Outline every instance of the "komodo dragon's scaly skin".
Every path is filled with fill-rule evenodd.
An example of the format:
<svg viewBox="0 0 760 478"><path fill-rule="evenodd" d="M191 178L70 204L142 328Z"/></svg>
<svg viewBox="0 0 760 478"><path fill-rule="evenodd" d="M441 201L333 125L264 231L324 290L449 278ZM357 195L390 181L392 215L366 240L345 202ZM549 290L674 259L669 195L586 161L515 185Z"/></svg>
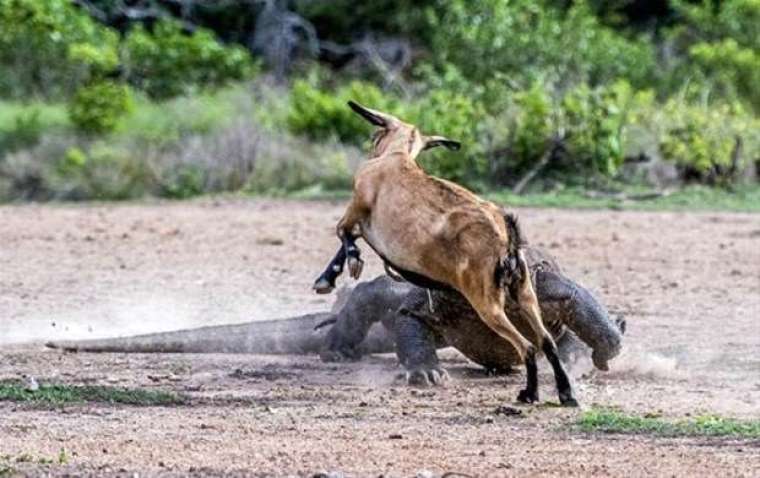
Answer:
<svg viewBox="0 0 760 478"><path fill-rule="evenodd" d="M438 383L447 375L439 364L435 349L447 346L454 347L470 359L488 369L496 372L508 370L521 362L515 349L482 322L462 295L454 291L430 291L405 283L397 283L386 275L358 285L338 313L332 328L327 334L321 355L326 360L358 359L360 345L372 325L379 321L389 330L396 343L396 351L399 359L409 372L409 381L415 383ZM607 370L609 361L620 353L625 322L612 322L605 309L587 290L564 276L554 260L537 249L527 247L526 256L546 327L558 342L560 353L565 359L573 352L583 348L578 338L592 348L592 359L597 368ZM532 333L526 321L520 316L517 305L509 299L506 308L509 317L526 337L531 337Z"/></svg>

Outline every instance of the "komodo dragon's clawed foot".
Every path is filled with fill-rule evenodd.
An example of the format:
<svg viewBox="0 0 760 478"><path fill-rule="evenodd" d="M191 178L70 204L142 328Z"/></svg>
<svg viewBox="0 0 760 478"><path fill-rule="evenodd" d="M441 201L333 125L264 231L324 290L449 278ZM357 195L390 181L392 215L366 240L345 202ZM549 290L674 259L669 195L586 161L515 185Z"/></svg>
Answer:
<svg viewBox="0 0 760 478"><path fill-rule="evenodd" d="M430 367L420 367L407 371L405 375L407 384L414 386L421 386L425 387L442 385L448 381L450 377L446 370L437 366L432 366Z"/></svg>
<svg viewBox="0 0 760 478"><path fill-rule="evenodd" d="M359 351L354 349L347 350L324 349L320 351L320 357L323 362L335 363L338 362L355 362L360 360L362 356Z"/></svg>

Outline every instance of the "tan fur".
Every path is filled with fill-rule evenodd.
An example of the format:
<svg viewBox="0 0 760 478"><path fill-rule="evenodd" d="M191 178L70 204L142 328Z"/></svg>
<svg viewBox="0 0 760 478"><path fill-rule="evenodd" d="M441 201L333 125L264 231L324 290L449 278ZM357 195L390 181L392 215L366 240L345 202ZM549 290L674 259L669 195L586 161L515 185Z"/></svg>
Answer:
<svg viewBox="0 0 760 478"><path fill-rule="evenodd" d="M464 295L485 323L514 346L524 360L531 346L510 321L504 311L506 297L504 287L496 282L495 271L507 253L510 239L500 208L457 184L426 174L415 160L420 152L446 138L424 136L413 126L384 113L366 109L381 120L380 129L373 139L373 150L368 161L361 166L355 175L352 200L337 227L338 237L348 234L362 237L375 251L394 265L451 286ZM517 263L526 271L518 288L517 298L536 335L536 345L541 346L544 340L552 340L543 325L536 295L527 272L527 262L520 251ZM352 276L358 277L362 269L357 261L348 259Z"/></svg>

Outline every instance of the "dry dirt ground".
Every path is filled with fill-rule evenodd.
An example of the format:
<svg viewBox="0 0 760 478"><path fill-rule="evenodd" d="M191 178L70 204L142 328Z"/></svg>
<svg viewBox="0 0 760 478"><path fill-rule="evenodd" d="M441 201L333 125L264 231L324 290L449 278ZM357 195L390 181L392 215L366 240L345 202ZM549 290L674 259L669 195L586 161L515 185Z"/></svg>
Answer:
<svg viewBox="0 0 760 478"><path fill-rule="evenodd" d="M310 285L338 245L332 229L342 211L342 203L223 199L206 199L192 202L103 205L0 206L0 380L32 374L42 382L131 386L172 390L192 397L188 405L165 407L78 405L44 409L0 401L0 455L56 458L63 447L69 464L17 463L16 470L31 474L305 475L334 470L349 476L413 476L428 469L435 477L451 471L473 475L760 476L760 442L748 440L583 434L569 426L582 412L544 405L525 407L521 418L493 414L498 405L513 404L523 376L487 377L454 352L444 354L453 379L444 388L411 389L395 377L400 371L393 356L375 356L354 364L322 364L318 358L228 355L126 355L68 354L47 350L39 343L48 339L107 336L281 317L329 308L332 298L312 295ZM760 418L760 216L723 213L655 213L519 209L529 239L556 255L570 275L596 292L613 312L629 321L624 351L608 373L594 372L584 363L574 365L573 373L581 406L615 406L633 414L658 413L675 418L711 413L740 418ZM555 400L546 363L542 368L542 399ZM365 245L366 279L382 270Z"/></svg>

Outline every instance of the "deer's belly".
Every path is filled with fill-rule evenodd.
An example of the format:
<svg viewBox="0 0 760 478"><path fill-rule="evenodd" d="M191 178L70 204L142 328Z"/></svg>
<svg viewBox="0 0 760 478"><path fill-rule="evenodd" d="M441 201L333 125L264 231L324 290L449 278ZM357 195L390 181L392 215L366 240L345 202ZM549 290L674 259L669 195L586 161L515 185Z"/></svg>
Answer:
<svg viewBox="0 0 760 478"><path fill-rule="evenodd" d="M430 236L429 231L420 231L413 225L404 226L398 223L396 227L384 229L374 228L370 226L362 229L362 234L365 240L382 259L409 281L423 287L441 288L433 285L435 283L447 284L449 278L444 272L445 258L435 259L444 251L437 251L434 245L434 241ZM412 275L404 275L404 270L413 273ZM421 283L416 279L422 279Z"/></svg>

